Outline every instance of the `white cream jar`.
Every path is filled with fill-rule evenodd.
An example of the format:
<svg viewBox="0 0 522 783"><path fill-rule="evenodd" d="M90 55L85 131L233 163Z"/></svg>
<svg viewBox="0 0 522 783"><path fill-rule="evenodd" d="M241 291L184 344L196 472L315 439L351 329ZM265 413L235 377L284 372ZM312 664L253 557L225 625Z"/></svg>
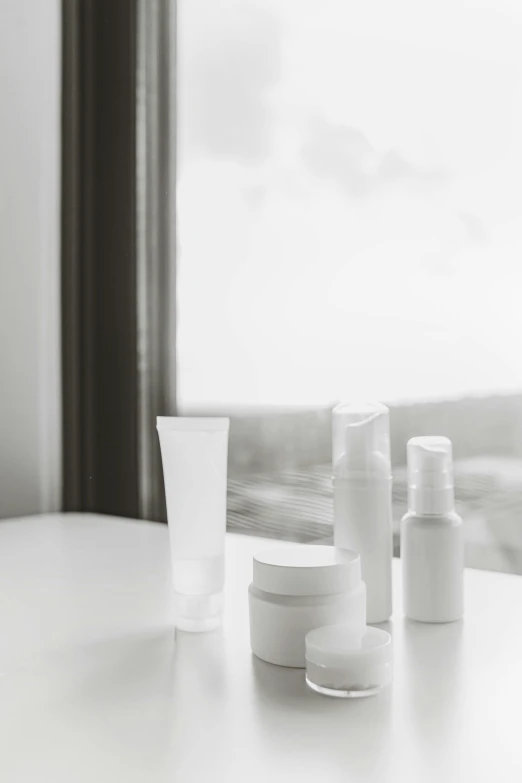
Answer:
<svg viewBox="0 0 522 783"><path fill-rule="evenodd" d="M268 662L283 666L305 668L305 637L309 631L322 626L342 624L348 626L356 633L363 633L366 626L366 587L361 578L360 556L352 551L331 546L311 545L296 545L262 552L254 557L253 568L253 581L249 588L250 632L252 650L256 656Z"/></svg>

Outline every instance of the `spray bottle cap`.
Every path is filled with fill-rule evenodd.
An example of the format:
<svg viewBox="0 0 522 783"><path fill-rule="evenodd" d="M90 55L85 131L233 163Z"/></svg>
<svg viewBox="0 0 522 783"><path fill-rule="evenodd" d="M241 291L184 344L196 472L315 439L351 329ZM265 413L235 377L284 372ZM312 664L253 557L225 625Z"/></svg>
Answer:
<svg viewBox="0 0 522 783"><path fill-rule="evenodd" d="M373 476L389 478L391 474L390 441L389 434L389 409L380 403L343 403L333 409L332 419L333 469L335 477Z"/></svg>
<svg viewBox="0 0 522 783"><path fill-rule="evenodd" d="M454 489L452 451L452 444L448 438L440 436L419 436L409 440L407 445L408 463L408 500L409 510L420 515L442 515L454 511Z"/></svg>

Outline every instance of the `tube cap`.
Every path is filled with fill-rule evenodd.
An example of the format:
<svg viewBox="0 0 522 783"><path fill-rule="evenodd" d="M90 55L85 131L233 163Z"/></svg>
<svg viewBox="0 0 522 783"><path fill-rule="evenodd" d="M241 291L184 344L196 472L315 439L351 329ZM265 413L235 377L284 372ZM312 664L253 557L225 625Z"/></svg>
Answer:
<svg viewBox="0 0 522 783"><path fill-rule="evenodd" d="M356 634L350 626L335 625L321 627L308 632L305 641L306 669L306 682L311 689L324 695L346 698L374 695L390 684L392 680L392 640L390 634L379 628L367 627L363 635Z"/></svg>
<svg viewBox="0 0 522 783"><path fill-rule="evenodd" d="M176 626L179 630L193 632L201 632L213 630L220 626L223 608L223 592L211 594L193 595L174 593L175 606Z"/></svg>
<svg viewBox="0 0 522 783"><path fill-rule="evenodd" d="M335 476L341 478L361 474L371 474L388 478L391 474L390 442L389 431L389 409L381 403L344 403L335 407L332 414L333 471Z"/></svg>
<svg viewBox="0 0 522 783"><path fill-rule="evenodd" d="M409 440L407 445L408 465L408 500L409 510L417 514L441 515L451 512L454 508L454 489L452 447L451 441L447 437L437 436L418 436Z"/></svg>
<svg viewBox="0 0 522 783"><path fill-rule="evenodd" d="M280 595L324 595L340 593L355 590L361 582L361 567L359 554L350 550L326 545L307 545L304 544L264 551L254 556L253 565L253 585L263 591Z"/></svg>

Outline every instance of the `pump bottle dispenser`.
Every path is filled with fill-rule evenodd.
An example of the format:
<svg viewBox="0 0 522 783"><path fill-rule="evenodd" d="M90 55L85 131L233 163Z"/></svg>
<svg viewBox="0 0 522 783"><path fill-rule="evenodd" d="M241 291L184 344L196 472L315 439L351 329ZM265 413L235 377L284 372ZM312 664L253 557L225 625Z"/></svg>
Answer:
<svg viewBox="0 0 522 783"><path fill-rule="evenodd" d="M403 518L401 524L401 552L403 576L403 599L405 615L411 619L425 622L438 623L455 621L463 616L463 593L464 539L462 518L455 512L452 455L452 444L448 438L435 436L413 437L408 443L408 512Z"/></svg>
<svg viewBox="0 0 522 783"><path fill-rule="evenodd" d="M378 403L342 404L334 409L332 417L334 510L334 540L335 546L354 550L360 554L362 575L367 587L367 620L368 624L384 622L392 615L391 567L393 550L392 535L392 486L389 431L389 412L387 407Z"/></svg>

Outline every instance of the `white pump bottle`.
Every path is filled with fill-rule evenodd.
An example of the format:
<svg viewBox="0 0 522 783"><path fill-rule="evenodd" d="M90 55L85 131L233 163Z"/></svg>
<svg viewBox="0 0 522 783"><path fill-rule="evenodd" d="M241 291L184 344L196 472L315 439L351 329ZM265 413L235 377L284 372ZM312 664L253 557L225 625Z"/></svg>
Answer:
<svg viewBox="0 0 522 783"><path fill-rule="evenodd" d="M452 444L448 438L436 436L413 437L408 443L408 512L403 518L401 524L401 552L403 576L403 599L405 615L411 619L426 622L450 622L460 619L463 614L464 535L462 519L455 511L452 454Z"/></svg>
<svg viewBox="0 0 522 783"><path fill-rule="evenodd" d="M389 431L389 412L387 407L379 403L341 404L334 409L332 417L334 508L334 546L353 550L360 553L362 576L367 588L367 623L378 623L387 621L392 613L391 567L393 550L392 531L392 486Z"/></svg>

